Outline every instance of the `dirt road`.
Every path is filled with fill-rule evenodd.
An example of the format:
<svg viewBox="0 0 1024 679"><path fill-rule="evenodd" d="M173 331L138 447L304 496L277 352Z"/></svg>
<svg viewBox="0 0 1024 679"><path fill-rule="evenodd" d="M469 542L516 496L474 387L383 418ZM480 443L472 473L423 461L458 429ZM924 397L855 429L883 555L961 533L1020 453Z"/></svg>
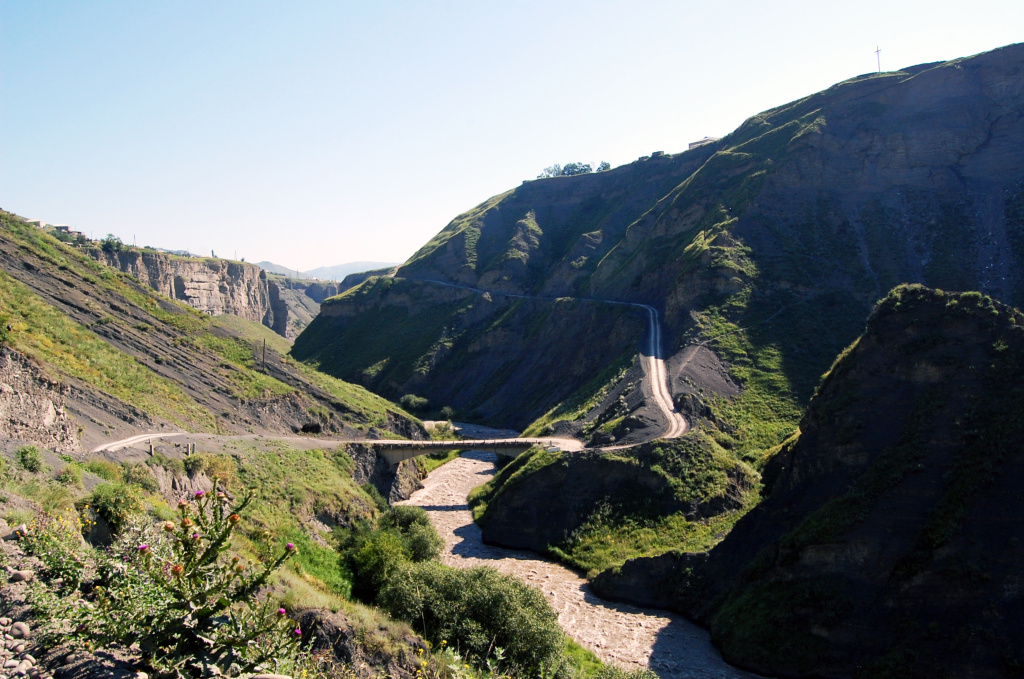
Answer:
<svg viewBox="0 0 1024 679"><path fill-rule="evenodd" d="M603 601L591 593L585 581L572 571L530 552L502 549L483 544L480 531L472 521L467 502L468 491L490 479L494 472L494 454L472 452L435 470L423 483L424 487L403 504L419 505L425 509L447 545L443 560L448 565L465 568L480 565L489 565L540 589L559 615L559 622L570 636L608 662L627 668L649 667L663 678L751 678L755 676L727 665L711 644L707 632L679 616L662 611L642 609Z"/></svg>
<svg viewBox="0 0 1024 679"><path fill-rule="evenodd" d="M656 308L644 304L592 298L569 298L578 301L631 307L644 310L648 319L648 340L646 352L642 354L642 361L646 378L656 405L664 414L668 423L666 430L660 438L676 438L685 434L689 427L687 420L675 409L662 350L660 318ZM520 299L547 300L553 301L559 298L518 294L498 291L489 291L469 286L432 279L417 279L410 280L470 291L476 293Z"/></svg>

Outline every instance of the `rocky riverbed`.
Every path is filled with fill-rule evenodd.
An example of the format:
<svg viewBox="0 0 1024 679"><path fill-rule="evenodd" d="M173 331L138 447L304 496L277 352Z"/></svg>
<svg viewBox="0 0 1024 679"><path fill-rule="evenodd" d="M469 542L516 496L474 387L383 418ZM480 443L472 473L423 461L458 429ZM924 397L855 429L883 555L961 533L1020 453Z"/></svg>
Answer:
<svg viewBox="0 0 1024 679"><path fill-rule="evenodd" d="M444 563L462 569L485 564L517 577L542 591L558 614L560 624L573 639L593 651L604 661L629 669L648 667L663 678L751 678L756 677L726 664L711 643L708 632L678 616L661 610L645 609L603 601L591 592L585 580L571 570L530 552L503 549L483 544L479 528L473 523L466 499L470 490L486 482L494 473L494 454L470 452L434 471L423 483L424 487L403 504L423 506L446 543Z"/></svg>

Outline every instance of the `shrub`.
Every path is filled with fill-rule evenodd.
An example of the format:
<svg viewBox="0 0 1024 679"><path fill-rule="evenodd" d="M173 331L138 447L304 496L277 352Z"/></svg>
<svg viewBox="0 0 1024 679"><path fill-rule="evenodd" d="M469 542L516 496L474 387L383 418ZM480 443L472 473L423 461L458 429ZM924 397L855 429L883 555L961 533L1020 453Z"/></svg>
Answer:
<svg viewBox="0 0 1024 679"><path fill-rule="evenodd" d="M432 525L425 525L416 524L411 526L405 535L405 540L413 562L432 560L438 558L444 547L444 542Z"/></svg>
<svg viewBox="0 0 1024 679"><path fill-rule="evenodd" d="M356 525L348 535L342 536L339 546L342 561L353 575L352 593L361 600L372 603L387 580L411 562L418 562L437 558L445 544L430 522L426 511L419 507L407 506L397 506L389 509L380 519L376 529L366 522Z"/></svg>
<svg viewBox="0 0 1024 679"><path fill-rule="evenodd" d="M361 485L360 487L373 501L378 510L382 512L387 512L390 508L388 503L377 488L368 482Z"/></svg>
<svg viewBox="0 0 1024 679"><path fill-rule="evenodd" d="M84 526L77 512L69 508L53 516L42 515L33 522L29 532L21 541L27 552L37 557L43 563L43 574L50 578L60 580L59 591L75 591L81 582L84 565L81 534Z"/></svg>
<svg viewBox="0 0 1024 679"><path fill-rule="evenodd" d="M132 517L140 513L143 508L142 496L137 487L118 482L112 483L103 483L97 486L90 497L89 502L96 513L108 522L115 533L119 532Z"/></svg>
<svg viewBox="0 0 1024 679"><path fill-rule="evenodd" d="M383 584L394 574L400 571L410 560L410 555L400 535L392 531L373 531L366 535L350 553L348 561L353 574L353 594L368 602L374 601Z"/></svg>
<svg viewBox="0 0 1024 679"><path fill-rule="evenodd" d="M136 485L149 492L156 492L158 488L155 477L150 469L146 465L135 463L122 463L122 479L125 484L131 484Z"/></svg>
<svg viewBox="0 0 1024 679"><path fill-rule="evenodd" d="M56 479L59 483L68 486L80 486L82 481L82 469L80 465L74 464L69 464L57 474Z"/></svg>
<svg viewBox="0 0 1024 679"><path fill-rule="evenodd" d="M241 522L240 513L250 504L251 496L232 507L222 493L198 493L193 502L180 502L178 520L165 523L159 531L138 518L126 520L123 531L108 552L100 556L97 563L98 583L92 590L94 601L84 601L77 597L55 597L37 588L33 593L33 604L51 620L62 618L73 624L71 636L98 646L138 644L146 661L162 675L185 677L235 675L276 670L294 661L301 630L269 598L259 602L256 594L265 587L271 574L297 551L290 543L268 564L246 562L227 553L233 531Z"/></svg>
<svg viewBox="0 0 1024 679"><path fill-rule="evenodd" d="M435 644L445 640L481 664L493 647L504 648L509 663L522 673L532 675L559 664L564 646L564 638L555 613L539 591L512 577L500 574L492 568L453 569L434 562L407 565L397 577L390 577L381 589L378 602L391 616L408 621Z"/></svg>
<svg viewBox="0 0 1024 679"><path fill-rule="evenodd" d="M118 482L122 481L122 471L120 466L116 463L105 460L98 459L89 461L84 465L86 470L107 481Z"/></svg>
<svg viewBox="0 0 1024 679"><path fill-rule="evenodd" d="M34 473L42 471L44 467L40 454L36 446L28 445L17 449L18 460L21 467L27 471Z"/></svg>
<svg viewBox="0 0 1024 679"><path fill-rule="evenodd" d="M145 462L151 467L162 467L173 475L177 476L181 476L185 474L185 466L181 459L168 458L159 453L156 453Z"/></svg>
<svg viewBox="0 0 1024 679"><path fill-rule="evenodd" d="M414 394L405 394L399 401L400 405L407 410L414 411L421 411L426 409L429 405L429 400L423 397L418 396Z"/></svg>
<svg viewBox="0 0 1024 679"><path fill-rule="evenodd" d="M225 455L203 455L203 469L207 476L219 478L221 484L227 487L233 487L237 481L237 464L233 457Z"/></svg>
<svg viewBox="0 0 1024 679"><path fill-rule="evenodd" d="M183 466L185 471L189 476L193 476L203 471L204 469L205 462L203 457L196 455L190 455L183 460Z"/></svg>
<svg viewBox="0 0 1024 679"><path fill-rule="evenodd" d="M381 521L383 527L396 529L402 537L406 550L412 561L416 562L434 559L440 554L444 546L444 542L431 523L427 513L422 507L400 505L391 508Z"/></svg>

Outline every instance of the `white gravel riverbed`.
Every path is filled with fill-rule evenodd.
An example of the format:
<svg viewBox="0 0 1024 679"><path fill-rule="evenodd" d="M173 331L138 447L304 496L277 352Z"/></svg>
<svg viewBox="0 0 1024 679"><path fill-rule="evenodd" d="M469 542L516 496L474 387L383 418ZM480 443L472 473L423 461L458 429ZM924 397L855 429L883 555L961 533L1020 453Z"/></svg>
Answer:
<svg viewBox="0 0 1024 679"><path fill-rule="evenodd" d="M531 552L504 549L483 544L480 530L473 522L467 503L468 493L494 475L493 453L470 452L434 471L423 483L424 487L403 504L419 505L427 510L433 523L445 541L444 564L460 568L487 565L517 577L542 591L558 614L560 624L573 639L594 652L604 661L628 668L648 667L662 678L709 678L750 679L757 676L737 669L725 663L710 641L708 632L677 615L663 611L607 602L592 594L584 579L571 570Z"/></svg>

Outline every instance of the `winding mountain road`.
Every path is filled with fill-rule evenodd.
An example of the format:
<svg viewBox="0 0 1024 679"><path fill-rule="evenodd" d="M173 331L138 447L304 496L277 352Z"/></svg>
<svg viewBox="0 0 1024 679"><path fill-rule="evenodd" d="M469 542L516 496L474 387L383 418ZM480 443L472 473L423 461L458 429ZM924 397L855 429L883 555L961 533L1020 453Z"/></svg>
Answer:
<svg viewBox="0 0 1024 679"><path fill-rule="evenodd" d="M661 328L658 311L652 306L639 303L581 297L567 297L535 296L489 290L433 279L415 278L392 277L397 279L439 285L494 296L502 296L518 299L555 301L561 299L630 307L644 310L648 320L648 331L647 354L642 358L645 375L655 403L665 416L668 423L666 430L660 438L676 438L685 434L689 427L689 422L675 408L662 351Z"/></svg>

